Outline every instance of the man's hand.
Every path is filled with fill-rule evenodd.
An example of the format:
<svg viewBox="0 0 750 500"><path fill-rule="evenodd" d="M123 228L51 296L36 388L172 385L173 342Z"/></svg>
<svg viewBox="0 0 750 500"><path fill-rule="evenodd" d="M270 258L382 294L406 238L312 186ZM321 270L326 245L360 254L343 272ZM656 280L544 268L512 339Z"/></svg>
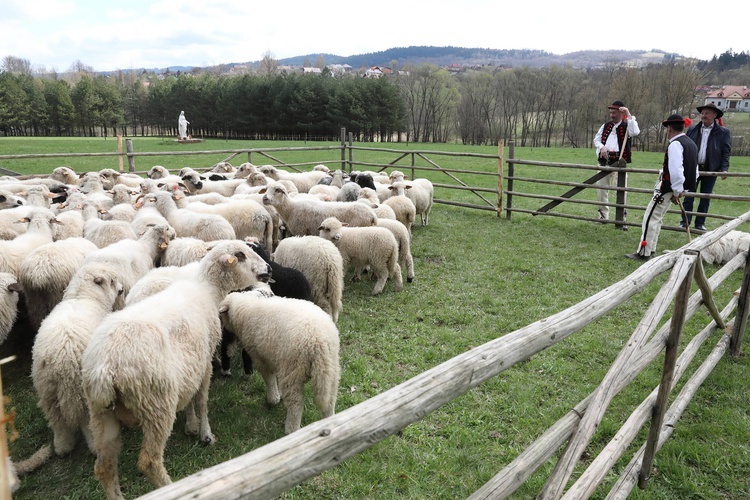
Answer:
<svg viewBox="0 0 750 500"><path fill-rule="evenodd" d="M631 115L627 107L620 107L619 110L626 118L630 118L631 116Z"/></svg>
<svg viewBox="0 0 750 500"><path fill-rule="evenodd" d="M608 148L604 147L602 147L599 152L599 157L604 158L608 158L608 154L609 152Z"/></svg>

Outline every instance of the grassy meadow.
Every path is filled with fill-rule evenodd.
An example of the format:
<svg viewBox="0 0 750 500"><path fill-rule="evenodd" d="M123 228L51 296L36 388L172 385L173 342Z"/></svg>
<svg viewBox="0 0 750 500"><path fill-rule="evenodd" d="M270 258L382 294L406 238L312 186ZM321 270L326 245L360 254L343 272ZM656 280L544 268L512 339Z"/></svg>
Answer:
<svg viewBox="0 0 750 500"><path fill-rule="evenodd" d="M388 283L382 296L371 297L372 282L346 283L343 313L339 320L342 373L336 410L347 409L463 352L567 308L636 271L638 263L622 257L636 248L639 230L623 231L581 220L514 213L510 221L491 212L436 203L427 226L414 226L412 247L416 277L397 294ZM466 499L598 385L667 276L662 277L618 309L574 335L478 387L362 453L281 495L285 499L352 498ZM685 411L672 436L657 455L649 489L631 493L635 499L741 499L750 497L750 412L747 383L750 378L750 361L747 356L723 359ZM260 376L244 376L237 356L231 378L214 378L208 411L218 443L206 449L182 432L184 417L179 414L166 449L165 464L173 481L247 452L283 436L285 411L282 405L268 409ZM18 360L2 366L3 388L16 414L14 423L20 437L9 445L13 458L21 459L52 439L30 383L31 332L20 322L0 349L0 358L18 353ZM51 459L42 469L24 478L16 499L58 498L85 499L103 497L103 491L93 474L93 457L82 442L69 457ZM659 383L661 358L614 399L573 477L577 478L647 394ZM0 154L115 152L115 139L46 139L0 138ZM135 152L322 146L336 144L209 140L185 145L158 138L134 138ZM116 157L0 160L0 167L25 174L43 174L64 163L79 172L117 166ZM128 499L154 489L136 467L140 431L125 431L120 463L120 483ZM159 163L171 169L207 167L229 156L223 152L194 156L137 157L137 172ZM532 160L593 164L593 149L515 149L516 157ZM518 165L515 175L580 183L594 172ZM443 168L497 172L496 160L457 156L429 157ZM314 162L334 167L340 151L283 151L271 155L287 163ZM465 152L496 154L497 147L467 147L455 144L377 144L388 149ZM645 441L645 429L617 463L594 498L604 498L635 450ZM517 492L514 498L534 498L554 466L552 459ZM749 180L739 177L717 181L716 193L747 195ZM469 191L436 188L435 198L478 204L484 203ZM355 161L384 165L397 159L397 154L358 150L353 153ZM741 284L742 276L736 273L714 293L721 310ZM568 187L517 182L517 191L560 196ZM714 201L711 212L736 216L750 209L749 203ZM658 169L663 154L635 152L632 167ZM659 249L675 249L687 243L685 232L663 231ZM565 203L552 212L594 217L596 206ZM488 175L454 174L471 187L494 187L497 181ZM703 309L686 325L684 344L709 321ZM652 189L655 174L630 174L629 186ZM308 386L303 425L319 419ZM544 205L546 200L514 197L514 206L531 209ZM750 173L750 157L733 157L732 171ZM455 185L446 174L419 170L417 176ZM649 194L630 194L628 204L644 208ZM716 344L718 333L701 349L697 362L702 360ZM628 221L640 222L642 211L632 209ZM595 193L586 191L574 199L596 200ZM252 163L274 163L253 152ZM408 175L409 157L397 165ZM674 212L666 220L675 226L680 218ZM231 162L236 165L248 159L242 154ZM493 193L481 193L492 203ZM719 267L706 266L709 275ZM709 218L710 228L720 223Z"/></svg>

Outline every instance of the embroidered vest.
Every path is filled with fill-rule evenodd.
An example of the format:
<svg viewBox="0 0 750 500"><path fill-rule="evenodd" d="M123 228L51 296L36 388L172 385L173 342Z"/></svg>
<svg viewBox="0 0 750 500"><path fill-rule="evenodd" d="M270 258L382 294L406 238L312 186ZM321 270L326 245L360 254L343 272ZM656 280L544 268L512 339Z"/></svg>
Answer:
<svg viewBox="0 0 750 500"><path fill-rule="evenodd" d="M616 130L618 146L621 151L622 149L622 145L626 130L627 130L627 120L622 120ZM607 139L614 127L614 122L610 121L610 122L605 123L602 133L602 143L606 144ZM631 163L631 138L628 137L623 155L623 157L626 161L626 163Z"/></svg>
<svg viewBox="0 0 750 500"><path fill-rule="evenodd" d="M685 179L683 186L685 190L695 192L696 188L696 179L698 152L697 146L694 141L685 135L683 135L675 139L683 146L683 159L682 163ZM668 166L669 162L668 153L668 147L664 157L662 173L662 178L660 192L664 194L672 191L670 175Z"/></svg>

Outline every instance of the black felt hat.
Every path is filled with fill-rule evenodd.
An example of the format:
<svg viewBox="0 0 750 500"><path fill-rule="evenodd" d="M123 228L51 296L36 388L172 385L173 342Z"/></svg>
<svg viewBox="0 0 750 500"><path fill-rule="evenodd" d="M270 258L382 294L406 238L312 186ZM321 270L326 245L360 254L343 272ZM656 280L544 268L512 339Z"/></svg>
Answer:
<svg viewBox="0 0 750 500"><path fill-rule="evenodd" d="M624 107L626 105L620 100L615 100L612 104L608 106L608 109L618 109L618 111L620 107Z"/></svg>
<svg viewBox="0 0 750 500"><path fill-rule="evenodd" d="M721 118L724 114L722 110L717 107L712 103L708 103L710 104L705 104L696 108L699 113L703 111L704 109L708 109L712 110L717 113L717 118Z"/></svg>
<svg viewBox="0 0 750 500"><path fill-rule="evenodd" d="M662 125L665 127L675 124L681 124L684 126L685 122L683 117L681 115L677 114L671 114L666 120L662 121Z"/></svg>

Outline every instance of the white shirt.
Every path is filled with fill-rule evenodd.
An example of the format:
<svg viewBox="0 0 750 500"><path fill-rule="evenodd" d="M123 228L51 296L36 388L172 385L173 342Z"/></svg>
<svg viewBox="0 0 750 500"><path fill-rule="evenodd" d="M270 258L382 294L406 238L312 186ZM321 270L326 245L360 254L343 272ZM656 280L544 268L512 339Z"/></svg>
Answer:
<svg viewBox="0 0 750 500"><path fill-rule="evenodd" d="M668 167L670 178L670 183L674 194L685 192L684 183L686 179L685 176L683 164L683 155L684 149L681 143L675 139L686 134L681 133L671 139L668 148ZM698 172L696 168L695 179L697 180L698 176Z"/></svg>
<svg viewBox="0 0 750 500"><path fill-rule="evenodd" d="M706 160L706 152L708 139L714 125L713 122L710 127L701 126L701 142L698 154L698 164L705 164Z"/></svg>
<svg viewBox="0 0 750 500"><path fill-rule="evenodd" d="M607 138L606 144L602 143L602 137L605 123L602 125L598 131L594 139L594 144L596 148L596 153L598 157L602 147L606 147L610 152L615 152L619 154L619 145L617 139L617 134L615 129L623 122L621 121L615 124L611 132ZM628 137L635 137L639 135L640 130L635 117L631 115L627 120L628 132Z"/></svg>

